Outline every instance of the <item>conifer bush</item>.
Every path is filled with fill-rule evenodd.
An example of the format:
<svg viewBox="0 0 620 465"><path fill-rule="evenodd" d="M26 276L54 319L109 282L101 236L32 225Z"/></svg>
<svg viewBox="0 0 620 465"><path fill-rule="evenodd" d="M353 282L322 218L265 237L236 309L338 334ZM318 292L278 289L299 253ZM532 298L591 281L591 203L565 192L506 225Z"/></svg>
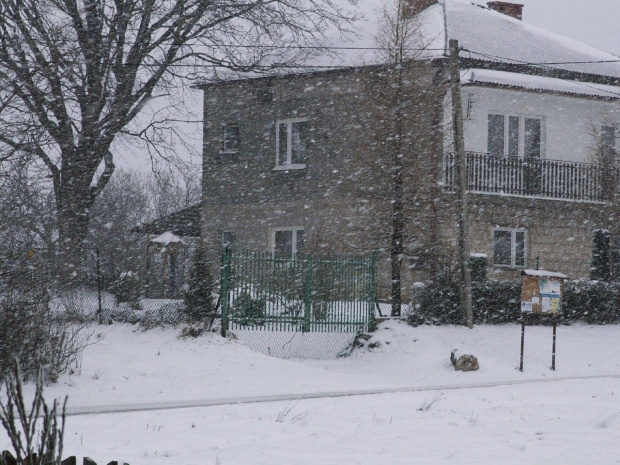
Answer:
<svg viewBox="0 0 620 465"><path fill-rule="evenodd" d="M205 250L203 246L199 246L196 250L194 255L192 267L190 271L190 277L187 290L184 294L184 311L190 320L195 321L200 321L212 318L216 310L213 297L214 295L214 280L208 264Z"/></svg>

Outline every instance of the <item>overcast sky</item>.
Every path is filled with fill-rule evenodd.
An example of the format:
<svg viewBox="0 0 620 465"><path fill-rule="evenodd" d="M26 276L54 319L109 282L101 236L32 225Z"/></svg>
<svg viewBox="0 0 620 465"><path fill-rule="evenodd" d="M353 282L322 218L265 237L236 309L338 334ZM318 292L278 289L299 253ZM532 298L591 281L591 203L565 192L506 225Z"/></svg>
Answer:
<svg viewBox="0 0 620 465"><path fill-rule="evenodd" d="M559 34L572 38L620 56L620 0L519 0L514 2L524 4L523 20L529 23ZM487 1L473 0L477 3L486 4Z"/></svg>
<svg viewBox="0 0 620 465"><path fill-rule="evenodd" d="M566 36L620 56L620 0L515 0L515 2L524 4L524 21L556 33ZM133 157L125 158L121 151L119 163L122 166L131 166L135 168L149 169L149 164L143 159L137 164ZM195 141L190 145L195 145L198 154L200 150L200 138L196 137ZM471 0L475 3L486 5L488 0ZM180 147L180 153L184 153L183 159L188 159L187 152ZM198 103L200 100L200 94L196 91ZM195 125L197 134L200 125ZM199 164L199 158L195 158L195 163Z"/></svg>

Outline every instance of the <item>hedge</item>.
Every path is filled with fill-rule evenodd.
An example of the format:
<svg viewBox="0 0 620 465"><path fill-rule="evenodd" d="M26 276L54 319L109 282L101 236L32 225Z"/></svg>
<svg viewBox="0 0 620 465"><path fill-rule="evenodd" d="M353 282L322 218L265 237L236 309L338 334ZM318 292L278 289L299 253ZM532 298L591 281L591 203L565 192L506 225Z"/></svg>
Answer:
<svg viewBox="0 0 620 465"><path fill-rule="evenodd" d="M590 324L603 324L620 323L620 283L611 283L595 281L570 281L565 283L562 315L558 317L558 323L567 324L573 321L583 321ZM472 296L474 324L500 324L520 321L521 282L486 281L472 284ZM415 326L423 324L458 324L462 323L460 311L458 287L453 283L435 283L427 286L421 294L420 300L415 306L408 319L409 323ZM528 315L529 320L533 323L547 324L551 322L550 315Z"/></svg>

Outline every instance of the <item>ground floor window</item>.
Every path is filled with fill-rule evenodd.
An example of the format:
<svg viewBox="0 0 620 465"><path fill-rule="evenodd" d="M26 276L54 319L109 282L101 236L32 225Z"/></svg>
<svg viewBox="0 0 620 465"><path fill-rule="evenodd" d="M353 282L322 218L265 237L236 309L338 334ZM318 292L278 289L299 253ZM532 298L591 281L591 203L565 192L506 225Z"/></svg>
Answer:
<svg viewBox="0 0 620 465"><path fill-rule="evenodd" d="M494 265L497 266L525 268L527 264L527 235L525 229L507 228L497 228L494 232Z"/></svg>
<svg viewBox="0 0 620 465"><path fill-rule="evenodd" d="M231 247L231 248L236 246L236 233L237 232L228 230L222 232L222 248Z"/></svg>
<svg viewBox="0 0 620 465"><path fill-rule="evenodd" d="M297 252L302 252L304 248L304 243L305 233L303 227L285 227L281 228L275 228L272 233L272 239L271 243L273 244L272 250L275 257L282 258L292 258Z"/></svg>

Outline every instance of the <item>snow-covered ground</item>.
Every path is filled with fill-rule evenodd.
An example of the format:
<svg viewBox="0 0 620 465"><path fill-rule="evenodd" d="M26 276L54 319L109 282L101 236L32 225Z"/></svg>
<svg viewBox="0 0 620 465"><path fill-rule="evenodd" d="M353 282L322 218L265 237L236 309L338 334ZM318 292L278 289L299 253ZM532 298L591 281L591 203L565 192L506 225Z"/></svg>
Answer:
<svg viewBox="0 0 620 465"><path fill-rule="evenodd" d="M551 372L551 327L528 327L526 333L525 371L518 372L520 326L436 327L413 328L396 320L383 323L365 348L357 350L348 358L333 360L281 360L251 351L240 342L210 335L194 339L177 339L178 329L142 331L129 325L93 326L104 338L85 350L81 373L64 376L59 383L47 388L47 397L68 394L70 415L67 420L65 455L90 456L101 464L120 459L133 465L162 463L179 464L251 464L490 463L513 464L523 463L604 464L620 463L620 352L618 348L619 326L574 326L558 328L557 371ZM456 348L479 356L479 372L455 373L449 361L450 351ZM320 398L322 393L370 392L374 390L392 393ZM146 410L101 414L84 414L92 410L122 410L122 405ZM149 410L180 402L203 407ZM274 399L279 396L300 397L296 400L249 402ZM2 436L0 449L9 446Z"/></svg>

